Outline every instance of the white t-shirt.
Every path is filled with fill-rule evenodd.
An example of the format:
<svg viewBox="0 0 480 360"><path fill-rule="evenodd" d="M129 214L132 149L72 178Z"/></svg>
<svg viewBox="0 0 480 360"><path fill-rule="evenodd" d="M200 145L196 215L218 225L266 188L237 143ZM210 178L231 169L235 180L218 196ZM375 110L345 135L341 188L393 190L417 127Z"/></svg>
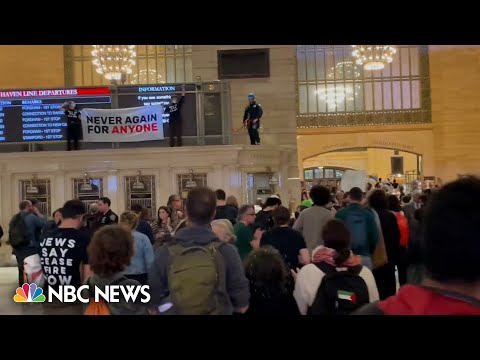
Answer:
<svg viewBox="0 0 480 360"><path fill-rule="evenodd" d="M296 279L294 292L293 294L299 308L299 310L302 315L306 315L309 307L312 305L315 299L317 292L325 273L314 264L308 264L301 269L298 273ZM368 290L370 303L379 300L379 295L376 283L373 274L367 267L363 266L359 274L359 275L365 282Z"/></svg>

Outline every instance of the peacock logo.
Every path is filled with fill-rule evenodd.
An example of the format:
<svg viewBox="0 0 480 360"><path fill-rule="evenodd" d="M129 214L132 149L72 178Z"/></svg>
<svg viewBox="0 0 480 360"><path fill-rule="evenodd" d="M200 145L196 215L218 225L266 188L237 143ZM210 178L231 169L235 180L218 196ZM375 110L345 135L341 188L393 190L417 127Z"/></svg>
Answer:
<svg viewBox="0 0 480 360"><path fill-rule="evenodd" d="M41 303L46 301L46 297L43 293L43 288L39 287L34 283L28 284L24 283L21 287L16 288L16 294L14 295L13 300L18 303L29 302L39 302Z"/></svg>

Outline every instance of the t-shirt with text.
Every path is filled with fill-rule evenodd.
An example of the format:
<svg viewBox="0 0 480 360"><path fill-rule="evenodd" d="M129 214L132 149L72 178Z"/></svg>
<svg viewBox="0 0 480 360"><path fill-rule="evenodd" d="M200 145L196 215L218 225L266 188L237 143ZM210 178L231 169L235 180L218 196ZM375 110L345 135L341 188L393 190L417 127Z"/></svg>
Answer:
<svg viewBox="0 0 480 360"><path fill-rule="evenodd" d="M73 110L67 110L66 109L65 114L67 118L67 124L72 125L81 125L80 115L80 111L77 109Z"/></svg>
<svg viewBox="0 0 480 360"><path fill-rule="evenodd" d="M43 238L40 244L41 249L40 254L43 271L46 278L46 283L57 291L59 285L72 285L76 287L81 287L81 279L80 268L81 264L88 264L87 249L89 238L86 233L72 228L58 228Z"/></svg>

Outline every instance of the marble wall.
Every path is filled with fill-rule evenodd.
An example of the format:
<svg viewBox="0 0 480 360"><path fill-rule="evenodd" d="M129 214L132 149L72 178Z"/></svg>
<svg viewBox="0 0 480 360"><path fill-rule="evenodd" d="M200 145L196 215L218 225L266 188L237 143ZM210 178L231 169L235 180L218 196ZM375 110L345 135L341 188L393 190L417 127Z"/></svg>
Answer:
<svg viewBox="0 0 480 360"><path fill-rule="evenodd" d="M170 194L178 193L177 175L189 173L190 169L197 173L207 173L207 186L214 189L223 188L228 195L235 195L241 204L247 200L247 174L252 173L273 172L279 181L276 191L280 193L287 206L292 197L297 197L296 190L297 181L290 179L288 167L296 164L296 147L268 145L257 147L239 145L215 146L121 150L90 150L75 152L49 152L0 154L0 223L6 230L11 216L18 211L18 204L21 199L20 180L31 180L34 176L38 179L49 179L51 186L51 209L56 209L73 196L73 178L83 178L86 171L91 178L102 178L104 186L103 195L112 199L112 209L117 212L125 211L126 205L125 176L135 176L140 169L142 175L155 175L155 206L165 205Z"/></svg>

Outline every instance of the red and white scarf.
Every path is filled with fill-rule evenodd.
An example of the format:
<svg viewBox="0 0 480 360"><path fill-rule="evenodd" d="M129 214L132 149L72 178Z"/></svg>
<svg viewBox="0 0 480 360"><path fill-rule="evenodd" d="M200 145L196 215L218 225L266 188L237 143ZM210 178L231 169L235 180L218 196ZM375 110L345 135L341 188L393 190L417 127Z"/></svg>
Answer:
<svg viewBox="0 0 480 360"><path fill-rule="evenodd" d="M312 258L312 262L315 263L325 262L332 266L339 267L352 267L357 266L361 264L361 257L352 253L346 261L341 264L336 264L334 259L337 257L337 253L334 249L323 246L320 246L313 251Z"/></svg>

